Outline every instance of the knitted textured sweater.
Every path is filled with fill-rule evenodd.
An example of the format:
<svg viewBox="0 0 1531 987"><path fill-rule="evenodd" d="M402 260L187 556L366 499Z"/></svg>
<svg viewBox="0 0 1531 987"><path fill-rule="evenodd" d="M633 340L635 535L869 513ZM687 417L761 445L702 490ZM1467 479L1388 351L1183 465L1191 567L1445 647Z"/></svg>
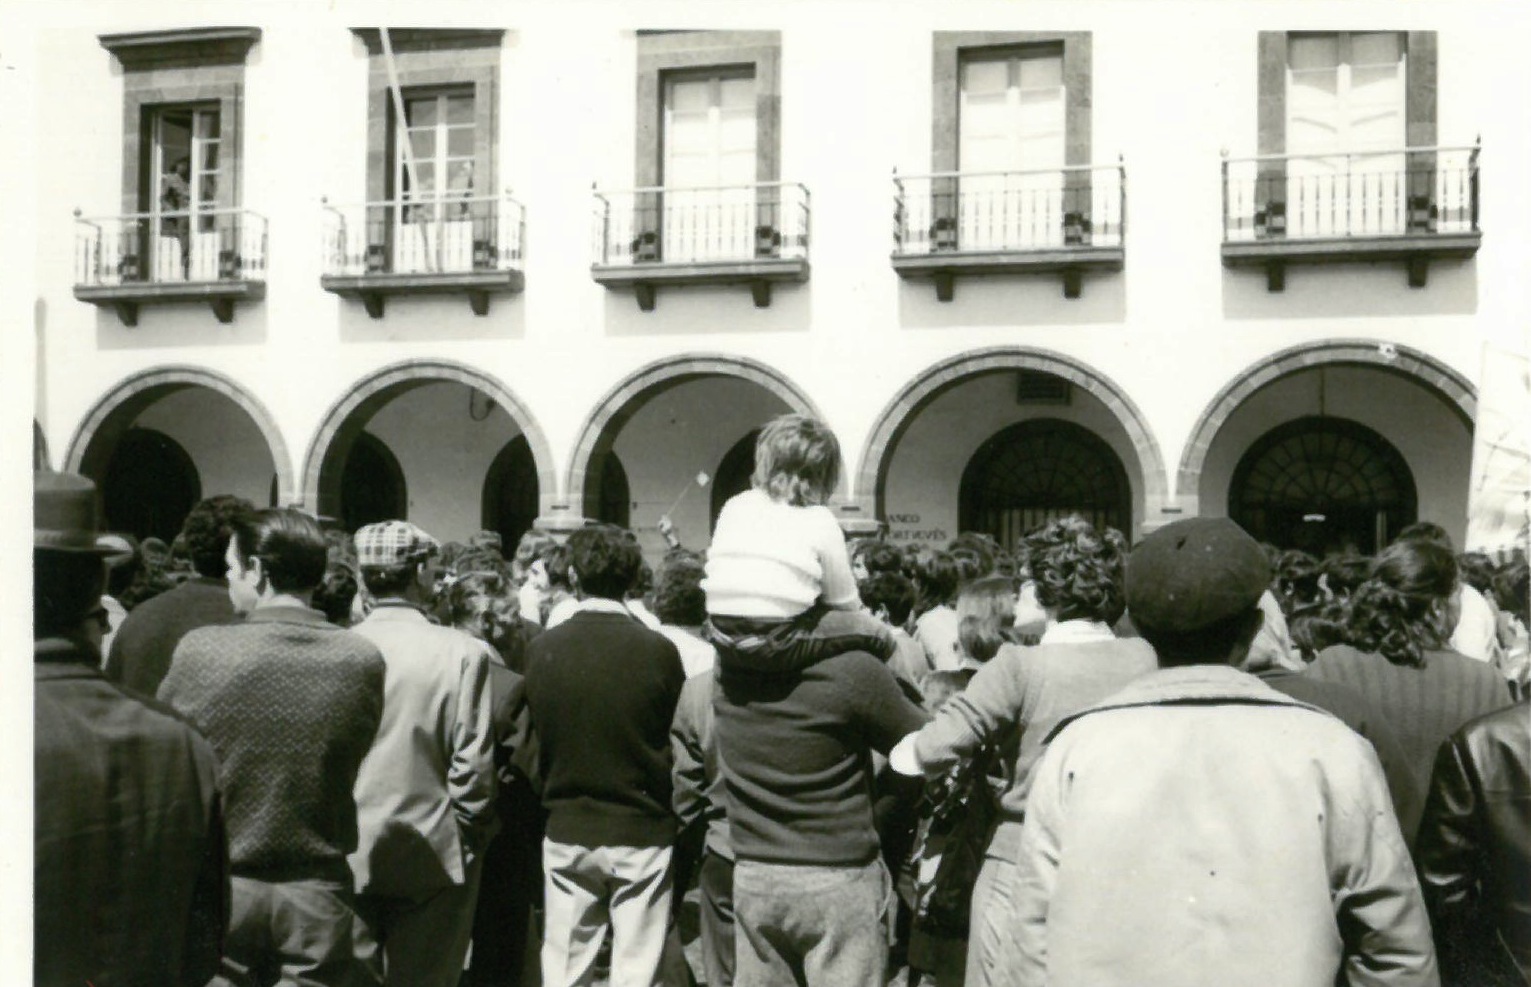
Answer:
<svg viewBox="0 0 1531 987"><path fill-rule="evenodd" d="M743 669L720 649L720 688L715 701L715 734L726 786L728 820L735 853L740 860L825 866L855 866L871 862L879 846L872 815L871 750L886 754L896 741L925 723L925 713L903 695L890 669L866 652L846 652L815 664L800 673L769 674Z"/></svg>
<svg viewBox="0 0 1531 987"><path fill-rule="evenodd" d="M382 713L385 666L377 647L361 636L328 624L318 610L281 606L255 610L244 623L198 629L182 638L158 696L191 719L212 744L221 764L232 872L244 876L334 877L351 883L345 858L357 845L357 819L353 791L358 769L374 738Z"/></svg>
<svg viewBox="0 0 1531 987"><path fill-rule="evenodd" d="M596 610L601 601L587 601L571 618L535 638L528 647L527 700L539 745L539 771L543 779L543 803L548 813L547 836L556 842L584 846L668 846L676 834L671 808L672 788L669 731L685 675L674 644L614 604L610 610Z"/></svg>

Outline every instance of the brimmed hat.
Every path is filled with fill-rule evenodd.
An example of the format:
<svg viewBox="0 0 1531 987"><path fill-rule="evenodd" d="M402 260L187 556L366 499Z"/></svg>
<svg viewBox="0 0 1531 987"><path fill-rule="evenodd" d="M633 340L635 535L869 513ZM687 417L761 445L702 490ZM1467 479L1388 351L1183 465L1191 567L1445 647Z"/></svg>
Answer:
<svg viewBox="0 0 1531 987"><path fill-rule="evenodd" d="M393 520L364 526L356 532L357 565L361 567L389 567L407 564L427 557L440 549L437 540L418 527L406 521Z"/></svg>
<svg viewBox="0 0 1531 987"><path fill-rule="evenodd" d="M1136 626L1170 634L1183 634L1197 631L1251 610L1271 583L1271 566L1261 546L1237 524L1227 518L1192 518L1171 523L1142 539L1129 556L1125 583L1128 612Z"/></svg>
<svg viewBox="0 0 1531 987"><path fill-rule="evenodd" d="M37 470L34 474L34 549L106 557L118 551L113 547L103 547L97 542L100 534L96 485L90 479L76 474Z"/></svg>

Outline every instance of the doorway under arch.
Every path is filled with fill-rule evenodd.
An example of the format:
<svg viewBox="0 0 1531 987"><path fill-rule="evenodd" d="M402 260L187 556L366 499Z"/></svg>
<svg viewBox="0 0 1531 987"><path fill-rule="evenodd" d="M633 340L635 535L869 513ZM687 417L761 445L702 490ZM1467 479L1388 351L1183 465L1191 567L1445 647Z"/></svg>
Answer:
<svg viewBox="0 0 1531 987"><path fill-rule="evenodd" d="M1256 440L1238 461L1229 487L1228 515L1256 538L1283 548L1295 548L1320 556L1345 550L1371 555L1387 545L1401 528L1417 520L1417 493L1413 476L1402 454L1379 433L1359 423L1338 417L1305 416L1275 427Z"/></svg>
<svg viewBox="0 0 1531 987"><path fill-rule="evenodd" d="M709 531L715 530L718 517L729 499L751 488L755 448L761 429L755 427L729 449L720 460L711 484L711 506Z"/></svg>
<svg viewBox="0 0 1531 987"><path fill-rule="evenodd" d="M1132 516L1131 490L1124 465L1108 443L1087 428L1061 419L1037 418L1015 423L994 434L977 449L964 469L959 489L959 529L989 534L1010 550L1028 533L1057 518L1076 513L1099 528L1112 527L1130 536Z"/></svg>
<svg viewBox="0 0 1531 987"><path fill-rule="evenodd" d="M408 497L405 476L398 459L386 444L368 432L360 432L349 446L341 469L340 490L340 521L346 531L354 534L362 526L379 522L406 518L408 513Z"/></svg>
<svg viewBox="0 0 1531 987"><path fill-rule="evenodd" d="M103 517L109 530L128 533L139 539L154 537L170 543L177 537L187 514L201 498L201 478L192 457L180 443L163 432L147 428L136 427L127 429L116 442L100 478Z"/></svg>
<svg viewBox="0 0 1531 987"><path fill-rule="evenodd" d="M483 529L499 533L504 551L508 558L526 531L532 528L539 512L539 488L536 465L530 444L525 435L518 435L503 446L489 467L483 488L481 516Z"/></svg>

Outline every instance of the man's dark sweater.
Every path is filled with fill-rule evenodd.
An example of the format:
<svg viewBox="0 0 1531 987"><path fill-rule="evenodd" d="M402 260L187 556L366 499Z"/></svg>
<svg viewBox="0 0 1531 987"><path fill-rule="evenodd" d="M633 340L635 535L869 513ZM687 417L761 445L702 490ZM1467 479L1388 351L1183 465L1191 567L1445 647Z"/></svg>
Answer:
<svg viewBox="0 0 1531 987"><path fill-rule="evenodd" d="M114 636L104 669L106 677L147 696L154 696L167 672L179 641L192 629L233 621L235 615L225 580L199 576L141 603L130 612Z"/></svg>
<svg viewBox="0 0 1531 987"><path fill-rule="evenodd" d="M778 673L742 666L720 651L720 689L715 702L715 731L726 784L728 819L737 859L822 866L858 866L870 862L880 851L873 818L871 750L886 754L900 738L924 725L927 715L903 694L892 672L880 660L864 652L846 652L796 672Z"/></svg>
<svg viewBox="0 0 1531 987"><path fill-rule="evenodd" d="M382 715L385 664L376 646L362 636L328 624L320 612L296 605L255 609L243 623L197 629L182 640L158 696L192 720L212 744L219 760L225 796L231 868L235 875L270 880L320 877L351 883L346 856L357 847L357 820L353 790L360 763L370 748Z"/></svg>
<svg viewBox="0 0 1531 987"><path fill-rule="evenodd" d="M539 747L538 767L543 783L543 803L548 813L546 835L555 842L583 846L668 846L676 835L671 806L671 760L669 730L685 676L676 648L665 636L650 630L613 602L611 609L582 609L564 623L538 636L528 646L527 700Z"/></svg>

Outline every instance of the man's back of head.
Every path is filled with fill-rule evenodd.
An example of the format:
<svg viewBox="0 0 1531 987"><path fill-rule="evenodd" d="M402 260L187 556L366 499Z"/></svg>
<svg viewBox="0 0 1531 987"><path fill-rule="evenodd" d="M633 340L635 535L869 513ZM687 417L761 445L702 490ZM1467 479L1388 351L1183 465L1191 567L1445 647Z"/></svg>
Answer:
<svg viewBox="0 0 1531 987"><path fill-rule="evenodd" d="M1143 638L1155 647L1161 667L1195 664L1238 664L1260 625L1259 599L1271 584L1271 566L1260 544L1227 518L1193 518L1175 522L1146 536L1127 559L1126 588L1128 612Z"/></svg>

